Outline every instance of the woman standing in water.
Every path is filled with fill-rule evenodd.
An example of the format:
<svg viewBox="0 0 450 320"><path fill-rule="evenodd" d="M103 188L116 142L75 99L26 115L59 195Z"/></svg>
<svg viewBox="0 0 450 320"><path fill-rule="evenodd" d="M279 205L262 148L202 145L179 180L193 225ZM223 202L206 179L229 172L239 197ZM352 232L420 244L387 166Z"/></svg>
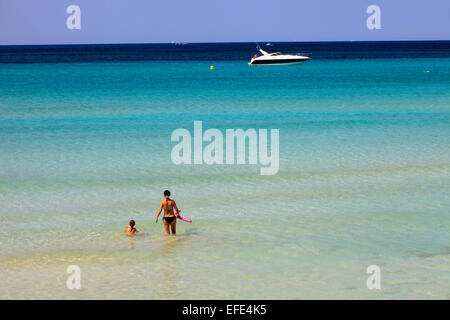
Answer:
<svg viewBox="0 0 450 320"><path fill-rule="evenodd" d="M174 200L170 199L171 194L169 190L165 190L164 193L164 200L161 201L159 210L156 217L155 222L156 224L158 221L158 219L161 212L164 207L164 213L163 220L165 231L165 232L168 236L170 233L169 227L170 227L172 234L175 235L176 233L176 220L177 220L174 214L174 209L175 209L179 216L180 217L181 217L178 212L179 211L176 204Z"/></svg>

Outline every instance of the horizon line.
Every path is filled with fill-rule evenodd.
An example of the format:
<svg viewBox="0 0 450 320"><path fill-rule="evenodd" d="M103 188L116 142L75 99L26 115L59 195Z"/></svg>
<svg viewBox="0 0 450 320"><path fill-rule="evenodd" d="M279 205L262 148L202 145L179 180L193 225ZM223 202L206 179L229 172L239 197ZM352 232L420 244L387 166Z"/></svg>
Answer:
<svg viewBox="0 0 450 320"><path fill-rule="evenodd" d="M116 42L94 43L66 43L58 44L54 43L48 44L0 44L0 47L15 46L68 46L73 45L73 46L96 45L172 45L178 45L180 44L184 45L191 44L235 44L258 43L339 43L366 42L450 42L450 39L426 39L424 40L328 40L298 41L300 40L292 41L223 41L201 42L174 41L168 42Z"/></svg>

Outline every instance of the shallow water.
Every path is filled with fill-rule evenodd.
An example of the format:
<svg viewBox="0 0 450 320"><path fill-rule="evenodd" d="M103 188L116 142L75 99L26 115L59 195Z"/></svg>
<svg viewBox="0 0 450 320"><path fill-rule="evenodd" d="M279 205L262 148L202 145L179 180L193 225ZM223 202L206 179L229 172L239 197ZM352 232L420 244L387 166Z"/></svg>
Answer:
<svg viewBox="0 0 450 320"><path fill-rule="evenodd" d="M12 64L0 64L0 298L198 299L397 298L450 298L450 237L450 140L450 58L407 59L403 58L384 59L317 59L298 66L249 67L245 61L164 61ZM260 165L174 165L170 159L172 131L178 128L193 130L193 120L203 120L203 128L276 128L280 130L280 169L276 176L260 176ZM162 224L153 222L162 191L168 187L185 215L195 223L177 223L178 236L164 237ZM366 267L375 264L382 268L382 289L371 291L366 288ZM66 289L66 267L79 264L82 274L82 290L76 291ZM128 219L135 219L140 233L132 240L122 234Z"/></svg>

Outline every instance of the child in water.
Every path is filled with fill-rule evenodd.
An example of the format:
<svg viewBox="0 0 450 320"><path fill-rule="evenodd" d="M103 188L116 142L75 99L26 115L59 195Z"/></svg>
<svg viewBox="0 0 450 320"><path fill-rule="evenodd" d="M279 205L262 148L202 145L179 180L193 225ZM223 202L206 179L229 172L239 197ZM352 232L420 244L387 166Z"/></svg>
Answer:
<svg viewBox="0 0 450 320"><path fill-rule="evenodd" d="M125 229L125 233L126 232L128 236L131 236L138 232L139 232L135 227L135 222L134 220L130 220L129 223L129 227L128 225Z"/></svg>

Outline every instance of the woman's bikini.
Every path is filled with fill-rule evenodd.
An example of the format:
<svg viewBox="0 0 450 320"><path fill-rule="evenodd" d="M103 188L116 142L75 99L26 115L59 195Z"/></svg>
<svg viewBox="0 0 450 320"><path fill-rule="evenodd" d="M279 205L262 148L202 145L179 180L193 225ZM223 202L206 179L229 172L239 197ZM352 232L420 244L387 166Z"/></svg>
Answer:
<svg viewBox="0 0 450 320"><path fill-rule="evenodd" d="M168 198L165 202L164 206L165 214L165 215L168 214L172 213L173 214L172 210L168 208L168 200L169 200ZM174 221L175 217L176 216L168 217L164 216L163 218L166 222L170 224L171 223Z"/></svg>

